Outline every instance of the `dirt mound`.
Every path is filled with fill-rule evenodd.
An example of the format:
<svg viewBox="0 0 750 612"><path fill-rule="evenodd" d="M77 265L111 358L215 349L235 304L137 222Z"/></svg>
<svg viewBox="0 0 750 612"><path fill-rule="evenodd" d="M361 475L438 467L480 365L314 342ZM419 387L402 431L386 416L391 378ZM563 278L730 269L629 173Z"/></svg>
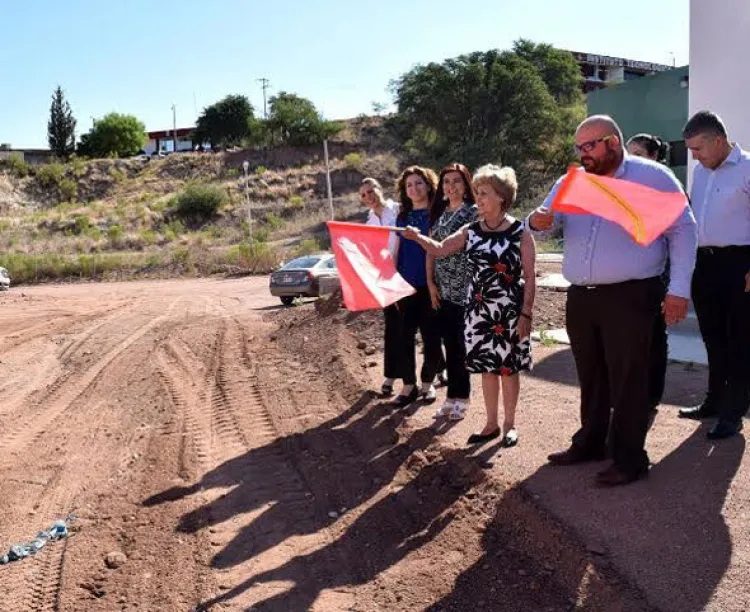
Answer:
<svg viewBox="0 0 750 612"><path fill-rule="evenodd" d="M444 424L421 429L411 426L409 418L419 406L402 411L394 410L388 402L375 402L368 369L380 364L372 356L372 348L382 349L382 314L376 310L352 314L343 309L337 295L300 308L284 310L274 316L279 330L270 336L284 354L303 363L316 364L327 383L352 403L359 397L359 410L381 424L390 422L394 435L391 446L405 453L397 484L410 490L403 494L402 519L406 523L392 532L383 524L368 526L373 532L377 529L386 542L389 536L420 527L436 535L428 537L415 560L405 564L424 581L423 587L432 593L429 606L419 606L420 587L396 591L397 599L386 602L404 609L426 609L434 612L473 609L516 610L648 610L641 597L607 567L594 561L590 552L571 533L538 507L523 489L488 477L497 446L486 448L475 454L470 449L453 447L442 438ZM433 598L438 589L433 581L436 573L449 581L455 579L455 586L438 599ZM463 569L457 574L444 570L436 571L448 559L455 559ZM378 427L361 432L363 441L378 436ZM410 519L425 512L431 516L428 528L423 516L411 524ZM378 535L358 533L360 538L378 540ZM367 555L378 552L378 545L367 549ZM481 554L470 553L476 545ZM417 567L431 568L423 574Z"/></svg>

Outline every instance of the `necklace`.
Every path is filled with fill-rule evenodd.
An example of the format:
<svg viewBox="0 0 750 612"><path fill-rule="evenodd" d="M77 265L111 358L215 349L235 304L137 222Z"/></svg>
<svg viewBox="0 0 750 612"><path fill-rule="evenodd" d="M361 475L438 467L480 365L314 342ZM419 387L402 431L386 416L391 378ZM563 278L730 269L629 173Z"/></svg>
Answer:
<svg viewBox="0 0 750 612"><path fill-rule="evenodd" d="M445 210L441 216L440 223L441 225L445 226L449 225L458 212L462 210L464 203L462 202L456 209L452 210L448 207ZM449 212L451 216L447 216ZM445 221L441 220L445 217Z"/></svg>
<svg viewBox="0 0 750 612"><path fill-rule="evenodd" d="M494 227L489 224L486 219L483 220L485 227L491 231L497 230L498 228L502 226L506 219L506 215L504 214L501 218L498 224Z"/></svg>

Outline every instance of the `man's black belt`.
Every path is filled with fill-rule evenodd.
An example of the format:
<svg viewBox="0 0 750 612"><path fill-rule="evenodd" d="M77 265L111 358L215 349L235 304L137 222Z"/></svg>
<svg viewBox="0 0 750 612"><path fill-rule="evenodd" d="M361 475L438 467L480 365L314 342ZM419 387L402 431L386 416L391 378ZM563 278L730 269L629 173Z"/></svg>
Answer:
<svg viewBox="0 0 750 612"><path fill-rule="evenodd" d="M575 284L571 285L571 288L584 289L589 290L621 287L636 284L660 281L660 277L651 277L643 279L634 279L615 283L603 284L581 285Z"/></svg>
<svg viewBox="0 0 750 612"><path fill-rule="evenodd" d="M698 252L702 254L712 255L734 253L750 253L750 245L730 245L721 247L713 246L698 247Z"/></svg>

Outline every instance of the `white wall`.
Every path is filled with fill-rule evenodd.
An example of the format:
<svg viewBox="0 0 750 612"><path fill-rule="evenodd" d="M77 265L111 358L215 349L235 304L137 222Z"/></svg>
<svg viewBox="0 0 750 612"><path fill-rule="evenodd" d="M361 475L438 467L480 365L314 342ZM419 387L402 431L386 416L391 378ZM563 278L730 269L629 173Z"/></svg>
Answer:
<svg viewBox="0 0 750 612"><path fill-rule="evenodd" d="M689 111L691 115L698 110L710 110L720 115L726 124L732 139L738 142L746 150L750 148L750 0L690 0L690 40ZM689 164L689 181L693 175Z"/></svg>

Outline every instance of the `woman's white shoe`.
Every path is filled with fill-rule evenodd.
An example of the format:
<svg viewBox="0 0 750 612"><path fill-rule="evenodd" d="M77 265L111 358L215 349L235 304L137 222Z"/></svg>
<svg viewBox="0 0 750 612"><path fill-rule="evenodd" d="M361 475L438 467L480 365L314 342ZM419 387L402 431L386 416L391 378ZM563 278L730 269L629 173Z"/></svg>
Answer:
<svg viewBox="0 0 750 612"><path fill-rule="evenodd" d="M449 415L449 420L453 421L457 421L461 420L465 417L465 413L470 403L458 400L454 400L453 407Z"/></svg>
<svg viewBox="0 0 750 612"><path fill-rule="evenodd" d="M446 399L444 403L436 409L435 413L434 418L442 418L450 415L454 408L454 400L450 399Z"/></svg>
<svg viewBox="0 0 750 612"><path fill-rule="evenodd" d="M437 398L437 394L436 390L434 386L430 384L428 387L423 386L421 393L424 403L430 403L434 402Z"/></svg>

